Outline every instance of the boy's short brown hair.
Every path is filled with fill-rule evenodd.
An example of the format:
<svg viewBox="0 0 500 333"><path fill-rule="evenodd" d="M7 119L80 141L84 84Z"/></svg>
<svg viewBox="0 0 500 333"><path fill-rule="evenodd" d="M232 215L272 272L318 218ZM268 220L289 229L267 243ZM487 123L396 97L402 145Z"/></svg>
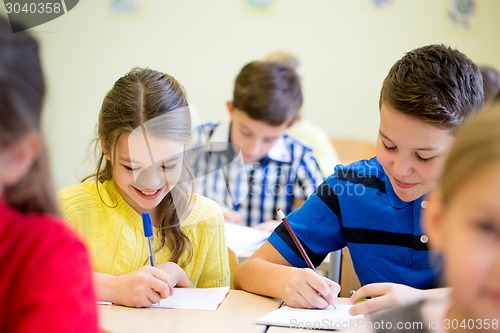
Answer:
<svg viewBox="0 0 500 333"><path fill-rule="evenodd" d="M395 63L384 80L380 95L379 108L384 102L403 113L417 118L441 128L452 129L460 125L464 119L473 114L483 105L484 97L482 76L477 66L467 57L459 51L443 45L429 45L409 51L400 60Z"/></svg>
<svg viewBox="0 0 500 333"><path fill-rule="evenodd" d="M281 63L275 62L254 61L244 66L236 78L233 96L233 107L245 113L251 118L255 120L262 121L273 126L279 126L288 121L291 125L296 118L302 103L302 92L299 78L293 69Z"/></svg>

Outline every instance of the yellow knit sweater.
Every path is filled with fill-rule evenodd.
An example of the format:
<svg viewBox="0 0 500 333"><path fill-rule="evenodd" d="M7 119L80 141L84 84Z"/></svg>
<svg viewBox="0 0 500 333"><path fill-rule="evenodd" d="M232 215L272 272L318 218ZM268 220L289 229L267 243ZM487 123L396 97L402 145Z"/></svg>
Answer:
<svg viewBox="0 0 500 333"><path fill-rule="evenodd" d="M58 193L58 197L64 217L76 230L86 243L91 255L95 271L110 274L125 274L136 270L149 263L148 258L147 242L144 234L141 216L128 205L116 189L113 181L107 181L99 184L99 193L97 190L96 183L93 181L76 184L62 189ZM229 285L229 267L225 239L222 209L213 201L200 195L193 194L192 198L195 202L194 208L186 219L181 223L181 229L191 241L193 248L192 260L183 266L187 253L183 254L179 262L195 286L203 288L225 286ZM168 261L170 257L170 250L165 246L155 254L156 263L162 263ZM155 236L155 249L159 246L158 229L154 228Z"/></svg>

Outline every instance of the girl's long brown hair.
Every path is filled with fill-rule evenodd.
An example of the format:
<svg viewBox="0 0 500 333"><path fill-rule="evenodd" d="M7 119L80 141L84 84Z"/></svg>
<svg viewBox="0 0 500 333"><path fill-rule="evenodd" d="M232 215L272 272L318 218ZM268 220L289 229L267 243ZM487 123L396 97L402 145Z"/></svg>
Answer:
<svg viewBox="0 0 500 333"><path fill-rule="evenodd" d="M98 131L97 150L101 143L105 151L110 152L111 162L106 159L102 149L100 155L95 173L85 178L84 181L95 176L96 184L112 179L112 171L116 145L121 134L131 132L135 129L142 126L150 120L167 115L168 120L155 127L155 135L189 144L191 140L191 121L186 94L183 88L172 76L150 69L134 68L133 70L116 81L113 87L104 98L100 112L98 123ZM192 245L189 239L182 231L180 227L181 222L187 215L192 187L192 182L179 182L165 197L158 206L158 218L161 244L157 251L167 245L172 254L170 260L177 263L184 251L188 251L187 262L192 257ZM185 162L183 163L183 173L190 174ZM176 198L174 205L173 194Z"/></svg>
<svg viewBox="0 0 500 333"><path fill-rule="evenodd" d="M33 131L38 132L40 128L41 113L45 88L44 79L39 57L38 43L30 34L24 31L13 33L6 19L0 17L0 149L6 148L28 133ZM7 204L23 212L43 212L57 214L58 210L48 165L48 160L44 146L42 150L30 169L20 182L12 186L6 187L4 192Z"/></svg>

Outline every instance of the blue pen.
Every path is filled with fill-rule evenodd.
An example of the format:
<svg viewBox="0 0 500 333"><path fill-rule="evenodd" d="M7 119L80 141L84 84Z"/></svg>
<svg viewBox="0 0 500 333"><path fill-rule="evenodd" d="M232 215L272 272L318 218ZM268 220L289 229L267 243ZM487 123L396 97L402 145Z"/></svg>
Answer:
<svg viewBox="0 0 500 333"><path fill-rule="evenodd" d="M156 265L154 256L153 245L154 237L153 232L152 221L149 212L143 212L142 215L143 225L145 237L147 238L148 244L148 250L150 262L151 266L155 267Z"/></svg>

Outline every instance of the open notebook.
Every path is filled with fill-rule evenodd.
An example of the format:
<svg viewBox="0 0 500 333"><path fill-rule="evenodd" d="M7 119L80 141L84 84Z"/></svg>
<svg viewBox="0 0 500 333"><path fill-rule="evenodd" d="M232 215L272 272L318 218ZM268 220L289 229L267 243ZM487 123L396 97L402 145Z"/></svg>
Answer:
<svg viewBox="0 0 500 333"><path fill-rule="evenodd" d="M269 232L256 229L232 223L226 222L225 224L226 242L227 246L233 250L238 257L248 257L260 247L267 239L271 233Z"/></svg>
<svg viewBox="0 0 500 333"><path fill-rule="evenodd" d="M363 315L351 316L348 311L353 305L336 304L336 309L331 306L325 309L301 309L284 306L271 312L264 316L257 319L256 324L275 326L281 326L293 328L321 329L326 330L343 330L362 325L363 319Z"/></svg>
<svg viewBox="0 0 500 333"><path fill-rule="evenodd" d="M229 287L221 287L219 288L174 288L174 294L166 299L162 299L159 304L152 305L151 307L184 309L207 310L217 310L218 306L223 302L229 291Z"/></svg>

